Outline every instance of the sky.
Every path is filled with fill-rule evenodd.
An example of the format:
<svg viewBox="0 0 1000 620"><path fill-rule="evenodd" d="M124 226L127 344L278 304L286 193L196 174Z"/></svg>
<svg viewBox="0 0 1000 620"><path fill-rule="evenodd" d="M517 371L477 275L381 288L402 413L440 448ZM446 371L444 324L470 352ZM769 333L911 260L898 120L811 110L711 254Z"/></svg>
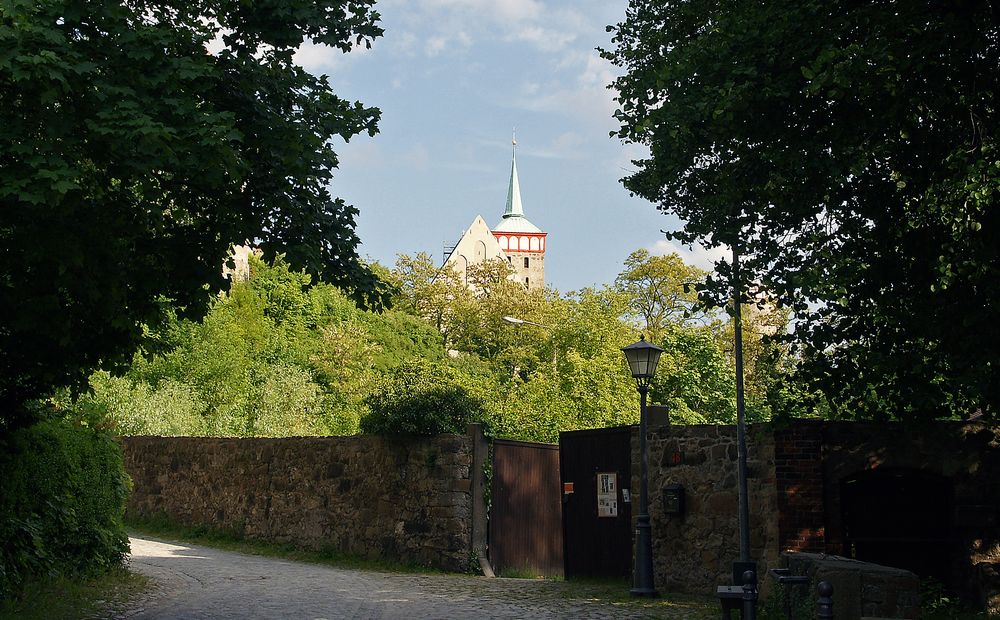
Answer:
<svg viewBox="0 0 1000 620"><path fill-rule="evenodd" d="M660 231L678 229L680 221L657 211L653 204L629 195L618 180L634 169L630 161L645 154L643 149L608 136L616 129L614 93L607 88L617 69L599 57L596 47L612 45L605 26L622 21L626 2L613 0L581 0L558 2L526 0L381 0L375 5L386 33L369 48L359 47L348 54L309 42L301 47L295 59L310 72L329 75L335 93L342 97L382 109L380 131L373 139L364 134L336 147L341 160L330 190L358 208L357 231L362 241L361 255L392 267L397 254L426 251L441 263L444 245L454 245L477 215L496 226L504 210L510 171L512 129L516 128L518 173L525 216L547 233L546 284L566 293L586 287L612 283L630 252L643 247L658 254L679 249L690 263L708 268L716 254L697 248L692 252L668 243Z"/></svg>

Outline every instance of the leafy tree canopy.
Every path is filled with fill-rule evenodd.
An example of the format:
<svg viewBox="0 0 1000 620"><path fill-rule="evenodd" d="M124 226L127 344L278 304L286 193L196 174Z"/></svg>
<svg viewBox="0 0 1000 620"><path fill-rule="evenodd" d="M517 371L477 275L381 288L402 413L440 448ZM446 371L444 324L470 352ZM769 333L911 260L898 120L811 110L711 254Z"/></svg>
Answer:
<svg viewBox="0 0 1000 620"><path fill-rule="evenodd" d="M625 262L625 268L615 280L615 287L628 297L631 317L643 327L650 341L659 341L669 323L682 322L694 317L698 300L697 287L703 283L706 275L701 269L686 264L677 253L659 256L653 255L646 249L640 249L629 255Z"/></svg>
<svg viewBox="0 0 1000 620"><path fill-rule="evenodd" d="M173 298L186 312L197 313L207 306L206 283L212 292L224 287L219 270L232 242L259 241L268 257L282 251L291 263L350 290L356 298L374 301L378 283L356 256L355 208L331 197L327 188L338 161L330 140L375 132L380 111L336 97L326 77L314 77L293 63L293 53L306 38L347 51L382 34L372 0L154 1L87 2L6 0L0 4L0 410L6 412L56 386L80 384L91 368L128 359L142 336L141 323L157 316L160 297ZM218 54L206 51L214 39L223 42Z"/></svg>
<svg viewBox="0 0 1000 620"><path fill-rule="evenodd" d="M623 22L612 28L614 48L602 54L625 72L613 85L619 92L620 139L649 146L650 154L624 182L627 188L687 222L674 239L731 245L744 256L744 280L762 287L795 313L794 339L803 362L801 374L823 389L837 416L921 418L969 414L978 407L994 417L1000 406L1000 334L995 317L1000 301L1000 169L997 98L1000 87L1000 7L990 0L895 2L864 2L817 0L740 3L705 0L632 1ZM725 262L708 282L706 294L718 304L729 295L731 265Z"/></svg>

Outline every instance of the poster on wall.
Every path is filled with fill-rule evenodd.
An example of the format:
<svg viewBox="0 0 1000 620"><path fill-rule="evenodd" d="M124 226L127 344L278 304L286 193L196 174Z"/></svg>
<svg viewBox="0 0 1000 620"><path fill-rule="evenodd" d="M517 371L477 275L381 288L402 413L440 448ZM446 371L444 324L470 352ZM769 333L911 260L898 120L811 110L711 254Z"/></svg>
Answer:
<svg viewBox="0 0 1000 620"><path fill-rule="evenodd" d="M599 472L597 475L597 495L598 517L618 517L617 491L617 472Z"/></svg>

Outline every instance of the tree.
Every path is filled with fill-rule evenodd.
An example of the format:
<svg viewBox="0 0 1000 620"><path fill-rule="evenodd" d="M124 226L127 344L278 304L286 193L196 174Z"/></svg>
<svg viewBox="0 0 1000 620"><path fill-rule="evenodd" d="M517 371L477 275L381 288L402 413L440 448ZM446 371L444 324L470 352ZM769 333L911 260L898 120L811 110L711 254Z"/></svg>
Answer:
<svg viewBox="0 0 1000 620"><path fill-rule="evenodd" d="M998 7L990 0L855 3L844 0L721 4L707 0L634 1L612 33L615 48L602 54L625 71L613 84L619 93L620 139L649 146L650 156L635 163L639 171L623 180L626 188L681 218L685 225L673 238L732 246L743 255L741 280L763 288L795 313L794 342L801 376L823 389L837 416L920 418L967 414L979 407L994 417L1000 405L1000 334L994 315L1000 299L998 111L997 103L1000 57ZM723 262L707 283L705 295L719 305L731 292L732 262Z"/></svg>
<svg viewBox="0 0 1000 620"><path fill-rule="evenodd" d="M430 321L442 334L447 334L452 315L452 309L456 301L468 296L469 292L458 272L450 264L439 268L427 252L420 252L413 256L405 254L398 255L392 276L398 281L399 292L395 304L399 309Z"/></svg>
<svg viewBox="0 0 1000 620"><path fill-rule="evenodd" d="M443 433L460 434L465 433L467 423L487 421L486 405L465 387L458 372L446 365L431 363L424 360L414 360L404 364L390 377L386 377L368 397L370 413L360 421L363 432L391 435L431 435Z"/></svg>
<svg viewBox="0 0 1000 620"><path fill-rule="evenodd" d="M525 342L526 334L503 320L505 316L528 320L545 325L545 320L539 314L546 306L548 292L539 289L527 290L523 284L512 278L514 271L506 260L493 259L470 265L467 274L471 295L456 298L453 308L453 322L449 340L456 349L474 352L486 359L494 360L503 352ZM545 340L544 334L535 333L536 340Z"/></svg>
<svg viewBox="0 0 1000 620"><path fill-rule="evenodd" d="M697 286L703 283L706 273L700 269L686 264L677 253L660 256L651 255L647 249L639 249L630 254L624 264L624 269L615 280L615 287L629 298L630 315L644 324L644 330L650 341L659 341L669 323L684 322L694 314L697 306Z"/></svg>
<svg viewBox="0 0 1000 620"><path fill-rule="evenodd" d="M375 132L380 111L336 97L326 77L314 77L293 63L294 50L307 38L346 51L381 34L371 0L268 0L252 3L155 0L85 3L57 0L0 3L0 419L14 421L22 403L62 385L80 386L92 368L128 360L141 339L143 322L154 322L164 295L193 315L206 309L209 291L223 289L220 268L232 243L255 239L269 257L285 252L290 262L369 300L380 292L370 271L359 262L354 224L355 208L331 197L327 188L338 162L331 140ZM206 46L220 36L223 50L208 54Z"/></svg>

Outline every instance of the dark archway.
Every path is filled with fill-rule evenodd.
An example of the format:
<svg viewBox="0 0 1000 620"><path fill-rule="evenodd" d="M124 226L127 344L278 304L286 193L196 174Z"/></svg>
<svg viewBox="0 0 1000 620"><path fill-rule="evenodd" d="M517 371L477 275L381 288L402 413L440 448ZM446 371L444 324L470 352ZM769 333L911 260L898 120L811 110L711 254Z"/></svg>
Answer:
<svg viewBox="0 0 1000 620"><path fill-rule="evenodd" d="M950 479L936 474L912 469L879 468L846 478L840 484L845 550L851 557L868 562L911 570L922 577L932 577L948 584L951 573L950 540L952 535L953 485Z"/></svg>

